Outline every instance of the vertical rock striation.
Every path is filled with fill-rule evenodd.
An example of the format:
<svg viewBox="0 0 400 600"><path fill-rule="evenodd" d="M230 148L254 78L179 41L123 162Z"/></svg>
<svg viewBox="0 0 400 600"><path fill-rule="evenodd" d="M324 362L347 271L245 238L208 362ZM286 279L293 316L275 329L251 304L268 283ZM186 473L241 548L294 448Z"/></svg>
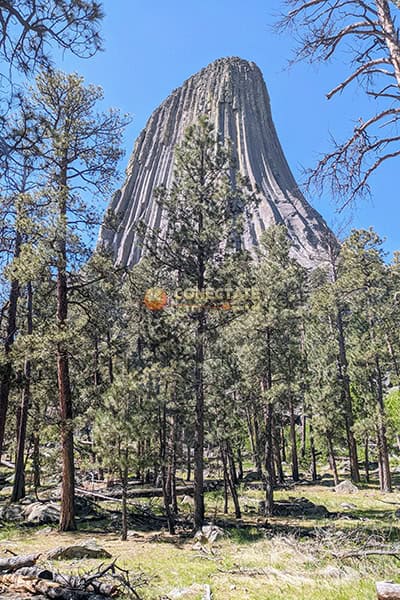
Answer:
<svg viewBox="0 0 400 600"><path fill-rule="evenodd" d="M139 261L142 250L135 228L137 221L143 221L151 228L162 226L162 215L154 197L154 190L161 185L170 186L173 178L174 147L181 142L187 126L197 120L199 115L207 113L223 137L230 139L242 174L247 177L261 201L247 222L244 244L249 249L256 244L263 231L273 223L285 223L292 241L293 254L304 266L311 267L319 263L324 253L324 241L330 232L323 218L307 202L298 188L284 155L273 123L269 97L261 72L255 63L234 57L217 60L187 80L181 87L177 89L154 111L137 140L126 173L126 179L122 189L116 193L108 209L109 220L118 224L112 228L106 226L106 220L100 232L100 243L112 250L117 264L131 266Z"/></svg>

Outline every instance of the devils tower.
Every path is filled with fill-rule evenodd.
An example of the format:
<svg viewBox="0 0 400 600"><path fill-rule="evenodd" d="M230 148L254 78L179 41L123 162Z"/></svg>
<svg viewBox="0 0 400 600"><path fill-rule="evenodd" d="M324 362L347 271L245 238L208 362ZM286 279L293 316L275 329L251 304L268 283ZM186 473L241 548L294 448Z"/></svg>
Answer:
<svg viewBox="0 0 400 600"><path fill-rule="evenodd" d="M319 263L324 253L324 241L330 231L320 214L307 202L299 189L287 163L276 132L272 117L269 95L261 72L255 63L234 57L217 60L188 79L181 87L177 89L154 111L137 140L126 171L126 179L122 189L115 194L107 213L117 225L112 228L103 225L100 234L100 243L112 251L117 264L130 267L140 260L142 249L136 230L136 224L140 221L144 222L151 228L162 226L162 214L153 194L160 185L170 187L173 178L174 158L174 147L182 141L185 129L203 114L207 114L223 138L230 138L240 172L247 177L260 201L247 224L244 245L248 249L257 244L259 238L265 229L276 222L285 224L291 237L293 254L304 266L311 267Z"/></svg>

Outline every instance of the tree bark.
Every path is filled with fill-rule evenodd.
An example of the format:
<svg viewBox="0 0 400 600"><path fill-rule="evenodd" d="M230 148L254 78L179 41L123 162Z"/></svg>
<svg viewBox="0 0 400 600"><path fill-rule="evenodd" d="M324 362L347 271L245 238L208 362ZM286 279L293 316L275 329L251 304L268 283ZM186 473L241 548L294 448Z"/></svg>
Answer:
<svg viewBox="0 0 400 600"><path fill-rule="evenodd" d="M307 418L305 412L305 407L303 402L301 425L302 426L301 443L301 455L304 460L306 453L307 431Z"/></svg>
<svg viewBox="0 0 400 600"><path fill-rule="evenodd" d="M188 441L187 443L187 448L186 467L186 481L188 481L188 483L191 479L191 447Z"/></svg>
<svg viewBox="0 0 400 600"><path fill-rule="evenodd" d="M5 359L3 367L0 372L1 373L0 380L0 459L1 459L4 443L5 429L9 403L9 397L13 371L10 356L15 337L16 329L16 323L17 307L20 290L18 279L11 279L8 306L6 334L4 342L4 355ZM19 258L22 241L22 237L20 232L17 227L15 238L14 253L13 259Z"/></svg>
<svg viewBox="0 0 400 600"><path fill-rule="evenodd" d="M237 459L238 467L237 478L240 483L243 479L244 474L243 471L243 466L242 455L240 446L238 446L237 451Z"/></svg>
<svg viewBox="0 0 400 600"><path fill-rule="evenodd" d="M228 484L228 471L226 457L223 448L222 444L220 444L220 451L222 464L223 468L224 494L224 503L223 512L224 514L228 514L229 507Z"/></svg>
<svg viewBox="0 0 400 600"><path fill-rule="evenodd" d="M238 480L237 476L235 463L231 444L227 440L226 445L226 450L228 461L229 466L230 478L235 486L238 484Z"/></svg>
<svg viewBox="0 0 400 600"><path fill-rule="evenodd" d="M348 375L348 365L343 323L341 312L337 307L336 322L338 336L339 358L338 366L339 374L342 385L342 397L344 409L345 422L347 442L350 463L351 479L356 483L360 482L360 477L358 463L357 446L353 431L354 421L350 385L350 379Z"/></svg>
<svg viewBox="0 0 400 600"><path fill-rule="evenodd" d="M196 398L195 417L194 461L194 526L196 530L202 529L205 511L204 504L204 421L204 384L203 379L204 357L204 347L205 317L203 309L202 309L198 318L198 323L196 333L195 381L195 394Z"/></svg>
<svg viewBox="0 0 400 600"><path fill-rule="evenodd" d="M378 411L378 420L377 424L379 453L381 465L380 476L380 489L384 492L392 492L392 485L389 458L389 453L387 440L385 418L385 412L383 396L383 386L381 369L379 357L375 355L376 380Z"/></svg>
<svg viewBox="0 0 400 600"><path fill-rule="evenodd" d="M335 486L339 484L339 477L338 475L336 459L333 446L332 437L331 433L327 431L326 434L327 445L328 453L328 459L331 470L333 475L334 483Z"/></svg>
<svg viewBox="0 0 400 600"><path fill-rule="evenodd" d="M169 460L167 444L167 418L166 403L164 402L160 416L160 452L161 474L161 480L162 492L165 514L167 519L168 529L170 534L175 534L175 520L171 508L171 483L168 476L168 468L167 464Z"/></svg>
<svg viewBox="0 0 400 600"><path fill-rule="evenodd" d="M31 394L30 390L31 376L31 360L26 356L24 367L24 380L21 400L20 415L17 442L17 446L15 472L11 501L16 502L25 496L25 451L28 414ZM27 334L31 336L33 331L32 314L32 286L30 282L27 285Z"/></svg>
<svg viewBox="0 0 400 600"><path fill-rule="evenodd" d="M375 0L378 18L384 33L384 39L388 49L398 87L400 88L400 46L396 28L390 9L389 4L387 0Z"/></svg>
<svg viewBox="0 0 400 600"><path fill-rule="evenodd" d="M317 458L314 438L314 434L311 415L310 414L309 425L309 431L311 455L311 475L312 481L316 481L318 476L317 469Z"/></svg>
<svg viewBox="0 0 400 600"><path fill-rule="evenodd" d="M365 476L366 484L370 482L369 461L369 437L367 434L365 438L364 449L364 462Z"/></svg>
<svg viewBox="0 0 400 600"><path fill-rule="evenodd" d="M275 468L277 479L280 485L284 483L284 475L281 457L280 444L280 428L277 427L276 423L276 419L274 419L273 436L274 454L275 464Z"/></svg>
<svg viewBox="0 0 400 600"><path fill-rule="evenodd" d="M296 427L294 409L292 398L290 396L289 401L290 427L291 449L292 473L292 477L294 482L299 481L299 476L298 459L297 450Z"/></svg>
<svg viewBox="0 0 400 600"><path fill-rule="evenodd" d="M229 463L229 455L231 452L231 447L229 442L225 441L220 445L224 471L224 490L225 494L224 511L228 512L228 507L227 494L226 483L231 493L235 511L235 517L240 520L241 517L241 513L239 501L236 487L235 483L233 479L233 472L232 467Z"/></svg>
<svg viewBox="0 0 400 600"><path fill-rule="evenodd" d="M122 467L121 471L122 493L122 510L122 519L121 540L126 542L128 533L128 521L127 506L128 484L128 449L125 452L123 469Z"/></svg>
<svg viewBox="0 0 400 600"><path fill-rule="evenodd" d="M66 246L67 230L67 181L66 166L62 167L60 178L59 201L59 229L57 271L57 322L60 339L57 344L57 367L59 402L61 422L62 470L61 509L59 531L68 531L76 529L74 500L75 492L75 472L74 457L73 418L72 396L70 383L68 350L62 338L67 328L68 306L67 265L67 250Z"/></svg>

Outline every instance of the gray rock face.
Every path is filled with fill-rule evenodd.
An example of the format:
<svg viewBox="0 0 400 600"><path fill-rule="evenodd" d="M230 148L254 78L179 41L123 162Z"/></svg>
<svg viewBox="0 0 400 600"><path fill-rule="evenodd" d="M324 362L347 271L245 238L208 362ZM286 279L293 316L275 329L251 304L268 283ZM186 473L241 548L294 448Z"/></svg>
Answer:
<svg viewBox="0 0 400 600"><path fill-rule="evenodd" d="M108 215L114 223L112 228L104 224L100 233L100 244L112 250L117 264L131 267L138 262L142 253L142 247L134 228L138 221L144 221L151 228L163 226L163 216L154 199L154 190L161 185L171 186L173 177L174 147L181 142L187 126L196 121L201 114L207 114L224 139L230 138L242 174L248 178L261 201L247 222L243 243L250 250L256 244L264 230L274 223L285 223L292 241L293 254L304 266L312 267L321 262L324 255L324 241L330 232L324 220L307 202L298 188L284 155L273 123L269 97L260 69L252 62L233 57L217 60L187 80L181 87L177 89L154 111L137 140L126 173L126 179L122 189L116 193L109 207Z"/></svg>

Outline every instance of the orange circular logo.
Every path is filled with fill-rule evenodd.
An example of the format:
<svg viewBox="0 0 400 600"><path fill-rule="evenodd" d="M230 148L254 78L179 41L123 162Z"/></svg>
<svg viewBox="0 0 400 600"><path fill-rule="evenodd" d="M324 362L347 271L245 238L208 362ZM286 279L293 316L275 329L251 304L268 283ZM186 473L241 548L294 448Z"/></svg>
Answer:
<svg viewBox="0 0 400 600"><path fill-rule="evenodd" d="M168 301L168 297L165 291L161 288L149 288L146 292L144 298L144 305L151 310L160 310L166 305Z"/></svg>

